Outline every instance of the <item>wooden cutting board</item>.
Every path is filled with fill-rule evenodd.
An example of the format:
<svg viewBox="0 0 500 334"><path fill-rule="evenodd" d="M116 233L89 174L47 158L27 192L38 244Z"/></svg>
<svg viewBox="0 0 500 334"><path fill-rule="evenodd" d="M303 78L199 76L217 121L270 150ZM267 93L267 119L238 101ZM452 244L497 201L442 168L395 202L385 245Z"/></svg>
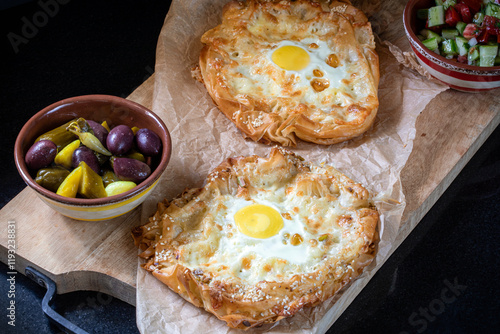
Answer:
<svg viewBox="0 0 500 334"><path fill-rule="evenodd" d="M82 222L73 220L57 214L40 200L31 189L26 188L0 211L0 260L7 264L7 221L15 221L17 250L16 261L16 271L23 273L27 265L39 270L55 281L60 294L78 290L91 290L104 292L135 306L135 296L137 261L137 252L130 234L132 228L140 224L141 211L140 207L123 216L105 222ZM437 200L500 122L500 114L496 108L500 103L499 91L476 94L469 94L448 90L438 95L419 116L416 123L417 131L413 150L401 175L401 180L407 201L401 228L391 253L398 247ZM154 75L128 97L133 100L150 108L152 103Z"/></svg>

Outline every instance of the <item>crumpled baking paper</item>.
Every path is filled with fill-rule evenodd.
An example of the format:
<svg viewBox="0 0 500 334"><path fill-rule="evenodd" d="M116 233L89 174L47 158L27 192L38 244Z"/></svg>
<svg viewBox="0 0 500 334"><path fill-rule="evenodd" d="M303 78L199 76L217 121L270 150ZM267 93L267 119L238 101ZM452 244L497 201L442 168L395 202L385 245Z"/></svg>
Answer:
<svg viewBox="0 0 500 334"><path fill-rule="evenodd" d="M442 84L427 80L416 62L412 62L402 23L402 13L406 1L361 1L353 2L367 14L377 36L377 50L380 59L379 110L373 127L362 136L341 144L325 146L301 142L292 150L312 162L332 165L351 178L363 184L375 196L376 204L381 214L379 249L375 260L360 277L338 294L317 307L304 309L293 317L274 324L251 330L251 332L282 333L325 333L388 257L400 227L405 201L400 180L400 173L410 155L416 131L415 122L418 115L435 96L446 89ZM197 63L201 47L200 36L221 22L221 8L228 1L173 0L158 41L152 109L166 124L172 136L173 150L169 165L158 186L142 206L142 223L156 210L156 204L165 198L171 199L187 188L203 186L205 178L210 171L228 157L254 155L267 156L271 147L244 139L241 133L216 107L202 84L192 79L191 70ZM137 326L142 333L236 333L241 331L232 329L209 313L190 304L157 280L139 266L137 278Z"/></svg>

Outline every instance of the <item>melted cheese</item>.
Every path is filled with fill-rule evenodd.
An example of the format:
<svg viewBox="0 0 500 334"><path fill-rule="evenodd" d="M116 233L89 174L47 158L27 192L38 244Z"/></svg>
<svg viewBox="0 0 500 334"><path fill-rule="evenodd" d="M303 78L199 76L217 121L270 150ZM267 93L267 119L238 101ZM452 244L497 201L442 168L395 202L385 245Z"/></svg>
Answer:
<svg viewBox="0 0 500 334"><path fill-rule="evenodd" d="M284 164L279 170L285 169L288 173L281 177L281 183L262 176L262 170L253 164L245 165L243 170L236 171L248 177L251 182L252 190L249 198L242 198L231 195L218 195L209 202L210 208L203 220L204 238L180 247L182 256L178 261L192 270L200 268L222 280L238 279L248 284L255 284L261 281L276 281L290 278L299 273L314 272L326 257L335 257L342 258L344 253L352 247L353 240L359 236L359 224L339 226L340 219L355 219L357 209L368 204L368 198L360 199L341 184L343 180L334 176L331 169L313 166L310 173L298 173L284 160ZM265 238L254 238L243 233L238 228L234 216L244 208L256 204L265 205L280 213L283 218L283 227L275 235ZM200 249L208 249L211 251L200 253ZM293 237L300 241L294 243ZM260 160L262 165L267 160Z"/></svg>

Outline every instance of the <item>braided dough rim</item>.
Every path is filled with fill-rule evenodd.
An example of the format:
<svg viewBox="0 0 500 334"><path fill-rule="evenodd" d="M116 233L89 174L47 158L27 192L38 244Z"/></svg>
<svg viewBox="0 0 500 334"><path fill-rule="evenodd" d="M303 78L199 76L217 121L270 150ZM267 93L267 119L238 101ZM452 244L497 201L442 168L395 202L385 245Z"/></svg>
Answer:
<svg viewBox="0 0 500 334"><path fill-rule="evenodd" d="M283 159L290 160L299 171L310 171L310 166L302 158L282 148L273 148L268 159L264 159L257 156L230 158L223 162L208 175L206 187L188 189L170 202L164 200L158 204L158 210L145 225L134 228L132 233L136 246L142 250L140 257L147 261L140 266L190 303L213 314L232 328L246 329L272 323L293 315L305 307L312 307L328 299L362 273L363 269L374 260L378 238L377 226L379 221L379 215L373 204L356 210L352 224L360 225L361 235L355 240L362 240L362 245L357 253L348 255L349 262L334 267L328 260L324 260L325 265L310 273L293 275L290 279L277 282L256 283L257 289L250 289L244 293L254 293L259 290L273 298L262 300L258 298L252 301L234 297L230 292L234 287L234 283L227 284L224 280L211 284L211 280L196 270L192 270L175 261L165 266L155 257L162 232L166 231L165 226L173 221L169 215L180 210L194 200L204 198L213 191L228 192L234 193L234 185L240 181L232 174L232 167L239 164L252 163L258 160L277 168L281 168ZM353 194L365 198L370 195L361 185L351 180L332 167L327 166L329 172L334 174L340 184ZM245 188L237 184L237 194L244 196ZM295 296L292 291L305 288L309 291ZM328 273L323 278L322 271ZM290 301L289 296L293 297Z"/></svg>
<svg viewBox="0 0 500 334"><path fill-rule="evenodd" d="M211 45L206 43L207 37L215 28L206 32L202 37L203 47L200 53L199 61L200 79L204 84L210 96L221 112L225 114L228 119L232 121L245 137L265 144L278 143L284 146L295 146L297 142L297 137L305 141L326 145L334 144L352 139L366 132L372 125L377 114L379 102L376 93L380 77L378 56L375 50L375 44L371 26L363 12L352 6L348 0L330 2L327 8L325 4L310 0L299 0L295 1L279 1L279 6L287 6L294 3L309 4L312 11L323 10L337 13L347 19L353 27L356 40L368 67L375 96L368 96L362 105L354 103L346 107L346 111L357 113L357 117L353 121L326 128L315 122L299 112L284 119L280 115L259 111L270 109L270 105L252 105L252 100L246 105L239 102L231 93L220 73L221 67L207 65L219 61L223 58ZM225 5L223 12L223 16L243 4L238 1L232 1ZM276 2L257 0L249 0L249 6L269 6ZM239 116L239 112L245 112L243 116ZM253 121L258 118L257 124ZM264 116L258 119L259 115Z"/></svg>

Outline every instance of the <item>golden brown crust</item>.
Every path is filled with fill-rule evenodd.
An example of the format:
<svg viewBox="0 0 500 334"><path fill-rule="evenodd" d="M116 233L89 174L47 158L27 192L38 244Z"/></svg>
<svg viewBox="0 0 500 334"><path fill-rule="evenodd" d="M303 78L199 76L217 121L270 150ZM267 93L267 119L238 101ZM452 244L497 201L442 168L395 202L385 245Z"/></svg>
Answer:
<svg viewBox="0 0 500 334"><path fill-rule="evenodd" d="M252 0L244 2L231 1L224 7L222 24L206 32L202 37L203 47L200 54L199 64L204 84L216 105L245 135L255 141L267 143L275 142L285 146L295 145L297 137L303 140L326 145L348 140L365 132L372 124L378 109L377 89L379 78L379 66L371 27L365 15L347 2L335 1L328 3L308 0L286 1L271 1ZM325 76L328 85L324 91L315 89L309 73L292 73L281 69L269 60L265 61L269 54L281 41L292 41L303 45L310 44L312 39L325 45L341 64L334 66L346 71L341 73L342 80L336 83L336 77Z"/></svg>
<svg viewBox="0 0 500 334"><path fill-rule="evenodd" d="M293 315L304 307L311 307L326 300L361 273L374 257L379 216L366 189L331 167L311 165L298 156L283 149L273 148L268 159L255 156L227 159L208 176L206 186L198 189L189 189L171 202L164 201L158 204L158 210L147 224L136 228L132 233L136 244L143 252L139 255L147 261L141 266L150 272L158 279L195 306L202 307L224 321L231 327L245 329L276 321ZM303 246L308 255L303 262L294 262L273 254L268 258L261 258L260 253L245 253L241 250L228 248L227 240L239 238L238 231L227 222L231 215L224 212L238 201L258 199L278 204L282 217L304 225ZM266 252L274 252L265 248Z"/></svg>

